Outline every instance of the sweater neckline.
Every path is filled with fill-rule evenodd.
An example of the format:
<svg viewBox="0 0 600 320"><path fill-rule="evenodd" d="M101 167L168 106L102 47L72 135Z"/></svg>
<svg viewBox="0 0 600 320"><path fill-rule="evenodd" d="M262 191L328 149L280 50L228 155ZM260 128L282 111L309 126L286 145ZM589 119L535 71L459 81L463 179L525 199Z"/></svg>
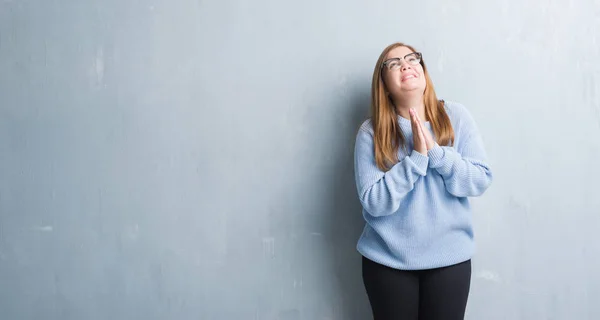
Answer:
<svg viewBox="0 0 600 320"><path fill-rule="evenodd" d="M402 128L408 130L412 130L412 127L411 120L403 117L401 115L397 115L398 122L401 127ZM429 121L422 122L425 126L427 128L431 129L431 125Z"/></svg>

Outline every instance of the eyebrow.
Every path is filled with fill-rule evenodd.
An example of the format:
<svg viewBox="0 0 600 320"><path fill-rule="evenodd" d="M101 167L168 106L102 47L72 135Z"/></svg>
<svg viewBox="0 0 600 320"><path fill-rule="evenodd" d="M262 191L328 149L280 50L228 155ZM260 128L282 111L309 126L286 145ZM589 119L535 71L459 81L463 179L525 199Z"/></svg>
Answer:
<svg viewBox="0 0 600 320"><path fill-rule="evenodd" d="M406 55L394 57L387 58L384 60L388 60L398 58L403 58L408 55L411 54L415 53L416 52L411 52L407 54Z"/></svg>

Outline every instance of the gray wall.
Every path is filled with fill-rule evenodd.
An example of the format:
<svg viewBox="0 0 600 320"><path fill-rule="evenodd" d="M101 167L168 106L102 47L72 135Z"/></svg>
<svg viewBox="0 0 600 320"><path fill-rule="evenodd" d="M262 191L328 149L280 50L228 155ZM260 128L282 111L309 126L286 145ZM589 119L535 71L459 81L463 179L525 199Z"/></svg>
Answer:
<svg viewBox="0 0 600 320"><path fill-rule="evenodd" d="M355 245L363 224L353 178L352 156L356 127L367 116L370 80L376 58L386 45L400 39L423 51L440 97L461 102L470 109L481 129L496 177L493 185L483 197L474 200L477 250L467 319L600 319L600 242L597 238L600 221L600 142L600 22L598 1L363 1L138 1L130 0L82 1L0 0L0 319L280 319L284 320L369 319L369 307L360 277L360 261Z"/></svg>

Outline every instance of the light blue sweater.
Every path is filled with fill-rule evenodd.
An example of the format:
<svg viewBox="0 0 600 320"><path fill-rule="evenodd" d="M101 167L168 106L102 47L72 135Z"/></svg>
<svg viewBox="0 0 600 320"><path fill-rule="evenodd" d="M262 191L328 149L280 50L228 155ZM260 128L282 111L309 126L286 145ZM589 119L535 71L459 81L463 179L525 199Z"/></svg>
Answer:
<svg viewBox="0 0 600 320"><path fill-rule="evenodd" d="M452 147L436 145L426 156L413 150L411 121L398 115L399 124L406 140L406 154L400 147L399 154L400 161L385 173L376 166L374 154L373 129L370 118L363 123L357 133L355 148L355 177L359 199L363 207L363 214L366 224L357 245L357 250L368 259L393 268L408 270L426 269L447 266L468 260L472 257L475 251L472 215L468 198L481 195L490 186L492 179L490 168L486 162L486 154L482 140L472 116L462 104L446 101L445 106L455 133L455 139ZM430 123L426 121L425 126L433 134Z"/></svg>

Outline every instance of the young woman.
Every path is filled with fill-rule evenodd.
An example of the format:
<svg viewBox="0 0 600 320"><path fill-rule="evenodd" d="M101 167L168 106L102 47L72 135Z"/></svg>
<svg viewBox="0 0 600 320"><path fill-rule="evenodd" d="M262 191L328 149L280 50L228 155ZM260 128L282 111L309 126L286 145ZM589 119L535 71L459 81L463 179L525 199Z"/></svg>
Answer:
<svg viewBox="0 0 600 320"><path fill-rule="evenodd" d="M421 54L408 44L396 43L384 49L377 62L372 81L371 117L362 124L356 136L355 155L355 175L358 194L366 223L356 248L363 256L363 280L375 320L400 319L452 320L464 318L471 281L471 258L475 251L471 211L468 198L482 195L491 184L492 175L486 160L484 146L476 125L468 110L460 103L438 100Z"/></svg>

